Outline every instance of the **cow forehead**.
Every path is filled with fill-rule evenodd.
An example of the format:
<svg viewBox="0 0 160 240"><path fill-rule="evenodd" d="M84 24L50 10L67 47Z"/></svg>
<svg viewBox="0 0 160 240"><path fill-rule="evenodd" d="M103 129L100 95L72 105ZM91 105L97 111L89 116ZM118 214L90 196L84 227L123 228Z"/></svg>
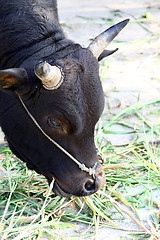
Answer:
<svg viewBox="0 0 160 240"><path fill-rule="evenodd" d="M63 120L67 117L67 121L72 125L76 125L76 128L81 126L86 126L87 123L91 125L93 128L102 113L104 105L104 96L99 76L99 69L97 60L89 50L81 48L70 55L67 58L59 59L53 62L49 61L53 65L58 65L62 68L64 76L64 80L62 84L58 89L50 91L45 89L42 87L41 91L40 96L37 100L37 103L35 107L37 109L36 114L39 119L52 115Z"/></svg>
<svg viewBox="0 0 160 240"><path fill-rule="evenodd" d="M45 116L52 115L63 122L69 123L73 128L78 129L83 129L89 124L92 130L99 118L103 110L104 104L104 97L103 92L99 78L91 79L85 79L84 73L79 76L66 77L63 83L59 89L52 91L48 91L44 89L43 90L39 99L40 102L37 104L42 107L40 107L39 112Z"/></svg>
<svg viewBox="0 0 160 240"><path fill-rule="evenodd" d="M81 68L85 70L89 69L94 72L98 67L99 66L98 63L97 59L95 58L91 52L91 51L86 48L82 48L81 46L77 44L78 46L77 48L72 51L64 58L59 58L55 60L53 55L53 62L52 59L52 54L50 59L49 60L50 62L62 65L65 68L70 68L71 65L73 69L76 69Z"/></svg>
<svg viewBox="0 0 160 240"><path fill-rule="evenodd" d="M83 93L84 98L89 96L90 100L92 98L97 98L97 94L98 95L103 92L99 76L99 68L98 61L88 49L84 49L82 48L73 53L72 55L65 59L62 59L56 63L62 66L64 74L64 82L60 88L60 91L64 91L63 94L64 96L67 95L71 97L74 96L74 98L79 98L82 94Z"/></svg>
<svg viewBox="0 0 160 240"><path fill-rule="evenodd" d="M78 107L90 105L90 108L94 107L100 107L99 105L103 104L103 92L99 76L99 67L97 59L93 55L89 50L81 48L72 54L72 55L65 59L58 60L56 63L62 67L64 76L64 81L60 88L51 93L56 97L62 98L63 104L68 103L75 105L78 109Z"/></svg>
<svg viewBox="0 0 160 240"><path fill-rule="evenodd" d="M65 85L65 81L64 80L63 86L55 91L51 92L49 92L45 90L42 91L41 96L38 100L39 112L49 115L52 114L58 118L62 118L62 120L64 116L67 117L67 120L73 120L78 123L79 122L83 122L92 120L93 123L97 122L103 110L104 101L103 96L103 90L102 92L99 86L98 88L93 84L86 84L88 83L82 80L84 79L78 79L75 84L72 85L72 89L71 86Z"/></svg>

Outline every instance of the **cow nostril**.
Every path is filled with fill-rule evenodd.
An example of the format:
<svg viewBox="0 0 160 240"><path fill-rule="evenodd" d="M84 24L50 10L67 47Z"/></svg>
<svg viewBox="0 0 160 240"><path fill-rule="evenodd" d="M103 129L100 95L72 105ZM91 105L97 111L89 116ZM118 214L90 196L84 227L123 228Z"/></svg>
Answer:
<svg viewBox="0 0 160 240"><path fill-rule="evenodd" d="M90 191L96 190L95 189L95 181L93 179L89 179L86 183L85 186L85 190Z"/></svg>
<svg viewBox="0 0 160 240"><path fill-rule="evenodd" d="M83 184L83 196L87 196L92 194L98 191L98 189L100 189L103 185L104 187L105 181L105 174L103 170L101 165L97 165L99 166L96 169L96 173L94 177L95 178L90 177L87 179L86 180Z"/></svg>

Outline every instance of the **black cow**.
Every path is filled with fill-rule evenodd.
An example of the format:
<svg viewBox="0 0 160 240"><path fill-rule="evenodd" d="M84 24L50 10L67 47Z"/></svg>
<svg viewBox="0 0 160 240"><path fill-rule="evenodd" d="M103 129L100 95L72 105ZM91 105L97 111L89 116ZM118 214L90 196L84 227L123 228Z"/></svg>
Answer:
<svg viewBox="0 0 160 240"><path fill-rule="evenodd" d="M14 154L19 158L26 163L29 169L33 169L46 177L49 183L55 178L53 189L54 193L64 196L74 195L79 196L89 195L95 192L105 184L105 176L101 166L98 161L96 149L94 141L94 131L95 125L102 113L104 105L104 96L99 77L99 70L98 61L115 51L111 51L104 50L106 47L126 24L128 19L110 28L106 31L98 36L87 48L83 48L65 37L58 20L56 0L0 0L0 73L0 123L10 147Z"/></svg>

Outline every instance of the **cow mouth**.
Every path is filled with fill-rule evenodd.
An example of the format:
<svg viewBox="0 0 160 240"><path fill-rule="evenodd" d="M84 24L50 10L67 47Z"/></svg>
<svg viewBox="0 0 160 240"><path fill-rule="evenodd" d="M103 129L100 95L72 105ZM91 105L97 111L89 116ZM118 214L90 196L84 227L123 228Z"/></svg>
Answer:
<svg viewBox="0 0 160 240"><path fill-rule="evenodd" d="M63 197L69 197L73 195L71 194L66 192L60 187L56 181L55 180L52 191L57 195Z"/></svg>

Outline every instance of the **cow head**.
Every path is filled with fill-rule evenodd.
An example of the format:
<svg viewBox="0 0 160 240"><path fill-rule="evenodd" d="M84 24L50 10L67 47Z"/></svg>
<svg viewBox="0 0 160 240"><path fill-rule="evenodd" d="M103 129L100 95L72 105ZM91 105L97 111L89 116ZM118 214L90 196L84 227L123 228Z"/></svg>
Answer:
<svg viewBox="0 0 160 240"><path fill-rule="evenodd" d="M53 190L56 194L64 196L74 195L79 196L89 195L95 192L103 186L105 182L105 175L101 165L98 160L94 139L94 129L96 124L102 113L104 106L104 96L99 77L99 72L98 59L100 60L111 53L104 49L127 23L128 19L116 25L115 25L100 35L91 43L87 49L81 47L64 58L59 58L53 61L48 58L48 62L35 63L35 66L31 65L26 67L15 68L0 71L0 87L9 90L13 90L8 95L10 107L2 119L2 128L5 133L11 149L19 158L26 162L28 167L35 170L46 177L49 183L55 178ZM82 164L89 168L96 166L95 172L94 176L80 169L75 162L48 139L45 134L55 141ZM20 96L28 110L36 120L43 132L37 127L35 123L28 114L19 100L18 96Z"/></svg>

